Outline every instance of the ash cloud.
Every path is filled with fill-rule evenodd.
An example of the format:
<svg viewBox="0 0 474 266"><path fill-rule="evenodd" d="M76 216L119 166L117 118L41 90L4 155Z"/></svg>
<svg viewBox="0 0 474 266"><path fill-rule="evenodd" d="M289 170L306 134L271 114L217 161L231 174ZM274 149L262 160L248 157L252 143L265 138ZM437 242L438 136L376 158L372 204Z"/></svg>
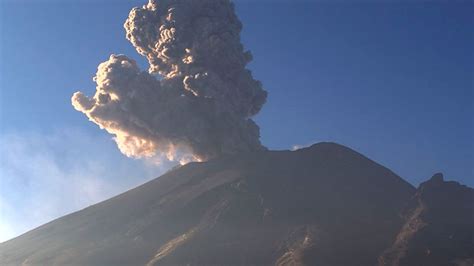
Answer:
<svg viewBox="0 0 474 266"><path fill-rule="evenodd" d="M235 13L233 4L228 0L150 0L147 5L132 9L125 23L126 37L134 46L138 53L146 57L149 63L148 73L140 70L134 60L122 55L111 55L108 60L99 65L97 73L94 79L97 84L95 95L90 98L77 91L72 98L72 103L76 110L83 112L93 122L113 135L121 152L130 157L140 158L164 155L170 160L206 160L220 155L264 149L259 140L259 128L251 118L259 112L266 100L267 94L260 82L254 79L246 66L252 59L250 52L245 51L240 41L241 23Z"/></svg>

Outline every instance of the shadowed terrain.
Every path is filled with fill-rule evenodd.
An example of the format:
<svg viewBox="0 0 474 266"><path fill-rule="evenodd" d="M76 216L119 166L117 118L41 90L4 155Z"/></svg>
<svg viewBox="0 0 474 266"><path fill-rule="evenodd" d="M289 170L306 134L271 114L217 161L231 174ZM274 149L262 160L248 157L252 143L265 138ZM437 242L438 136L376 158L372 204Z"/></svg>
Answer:
<svg viewBox="0 0 474 266"><path fill-rule="evenodd" d="M444 181L442 174L436 174L428 181L420 185L406 212L406 222L396 239L395 243L386 251L380 259L380 265L394 266L411 265L444 266L453 265L474 266L474 193L473 189L452 181Z"/></svg>
<svg viewBox="0 0 474 266"><path fill-rule="evenodd" d="M400 250L405 243L413 238L409 233L403 233L410 224L420 198L437 207L437 191L429 188L433 182L443 187L443 181L428 181L418 190L389 170L348 148L334 143L321 143L296 151L260 151L229 156L203 163L190 163L145 184L113 198L51 222L12 240L0 244L0 264L5 265L322 265L326 266L347 265L426 265L392 262L401 260ZM449 212L445 218L443 206L430 218L425 219L427 224L441 216L447 221L453 216L473 217L470 208ZM463 252L445 254L448 260L472 258L472 249L467 246ZM460 223L459 234L471 229L472 221L455 218L450 226L455 227ZM455 202L468 206L472 189L464 187L467 194ZM433 223L436 227L426 235L437 234L444 224ZM460 245L472 244L472 236L456 243ZM450 245L445 239L435 237L434 240ZM433 254L444 251L433 249Z"/></svg>

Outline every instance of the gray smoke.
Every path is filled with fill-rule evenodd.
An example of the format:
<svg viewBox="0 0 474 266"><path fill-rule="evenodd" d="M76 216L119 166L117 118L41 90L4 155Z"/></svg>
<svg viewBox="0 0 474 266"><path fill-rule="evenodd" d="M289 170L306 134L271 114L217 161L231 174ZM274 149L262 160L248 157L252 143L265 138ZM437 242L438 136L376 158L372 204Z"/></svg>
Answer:
<svg viewBox="0 0 474 266"><path fill-rule="evenodd" d="M140 8L134 8L125 23L126 35L139 53L147 58L150 66L149 73L140 71L135 61L123 55L111 55L109 60L99 65L95 80L97 84L95 96L90 98L77 91L72 98L72 103L75 108L87 115L90 120L114 135L119 148L125 155L138 158L164 155L171 160L206 160L220 155L264 149L259 140L259 127L250 118L259 112L266 99L267 94L260 82L254 79L246 66L252 59L250 52L245 51L240 41L241 23L236 16L233 4L228 0L150 0L148 4Z"/></svg>

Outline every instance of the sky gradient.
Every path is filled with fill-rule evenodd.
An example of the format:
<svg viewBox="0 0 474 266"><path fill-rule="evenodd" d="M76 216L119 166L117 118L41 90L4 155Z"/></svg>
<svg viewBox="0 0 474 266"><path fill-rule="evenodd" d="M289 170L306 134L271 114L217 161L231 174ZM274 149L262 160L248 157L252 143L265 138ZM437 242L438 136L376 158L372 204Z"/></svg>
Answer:
<svg viewBox="0 0 474 266"><path fill-rule="evenodd" d="M377 3L373 1L342 1L335 3L316 1L236 1L236 11L243 23L242 42L253 54L254 60L249 66L255 78L261 80L269 94L267 103L255 118L261 129L261 142L269 148L277 150L309 145L321 141L334 141L348 146L389 168L416 186L436 172L444 172L446 179L474 186L473 53L474 3L466 1L404 1ZM128 159L120 153L108 134L91 123L71 106L70 96L78 89L91 96L96 89L92 79L99 63L107 59L111 53L125 54L137 61L143 70L148 67L145 61L125 38L123 24L132 6L142 5L145 1L0 1L0 242L52 219L117 194L163 173L171 164L156 166L147 162Z"/></svg>

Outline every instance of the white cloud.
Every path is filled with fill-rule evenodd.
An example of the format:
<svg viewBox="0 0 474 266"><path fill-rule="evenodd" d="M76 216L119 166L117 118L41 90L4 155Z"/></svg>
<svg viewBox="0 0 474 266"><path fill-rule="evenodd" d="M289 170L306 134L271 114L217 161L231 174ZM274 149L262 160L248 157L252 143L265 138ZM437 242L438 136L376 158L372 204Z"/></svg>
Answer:
<svg viewBox="0 0 474 266"><path fill-rule="evenodd" d="M295 146L294 144L291 148L291 151L295 151L306 147L308 146L303 145L296 144Z"/></svg>
<svg viewBox="0 0 474 266"><path fill-rule="evenodd" d="M142 161L131 160L121 155L114 145L112 140L102 136L94 136L81 131L69 129L56 131L51 134L41 134L14 132L5 133L0 135L0 242L4 241L30 230L53 219L88 206L110 197L158 176L172 165L166 162L160 165L156 165Z"/></svg>
<svg viewBox="0 0 474 266"><path fill-rule="evenodd" d="M294 151L298 150L309 147L314 144L318 142L312 142L308 144L296 144L292 145L291 149L289 150Z"/></svg>

